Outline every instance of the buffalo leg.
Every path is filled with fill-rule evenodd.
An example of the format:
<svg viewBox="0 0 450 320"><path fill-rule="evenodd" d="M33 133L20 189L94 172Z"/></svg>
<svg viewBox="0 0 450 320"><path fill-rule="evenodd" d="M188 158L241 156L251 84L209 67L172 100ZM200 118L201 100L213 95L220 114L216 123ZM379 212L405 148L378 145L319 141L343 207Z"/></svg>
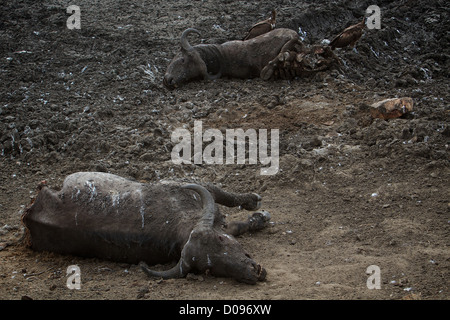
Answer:
<svg viewBox="0 0 450 320"><path fill-rule="evenodd" d="M235 207L239 206L246 210L256 210L260 208L261 202L261 198L259 195L252 193L230 193L223 190L211 184L208 184L204 186L212 195L216 203L229 207Z"/></svg>
<svg viewBox="0 0 450 320"><path fill-rule="evenodd" d="M264 210L256 212L244 222L240 221L233 221L228 224L225 229L226 233L230 234L234 236L238 236L243 234L247 232L252 232L260 230L267 226L270 219L270 213Z"/></svg>
<svg viewBox="0 0 450 320"><path fill-rule="evenodd" d="M277 63L274 58L274 60L270 61L262 70L260 74L260 78L264 80L269 80L273 76L276 66L277 68Z"/></svg>
<svg viewBox="0 0 450 320"><path fill-rule="evenodd" d="M292 38L284 44L280 51L280 53L282 53L287 52L293 50L295 51L299 50L294 46L299 45L303 50L303 43L297 38Z"/></svg>
<svg viewBox="0 0 450 320"><path fill-rule="evenodd" d="M281 49L278 55L272 60L261 70L260 77L264 80L268 80L271 78L275 78L274 73L275 69L279 67L280 61L285 61L285 58L283 56L285 52L294 51L286 57L291 60L291 56L296 52L300 52L303 51L304 45L299 39L295 37L286 42ZM287 77L282 76L283 79Z"/></svg>

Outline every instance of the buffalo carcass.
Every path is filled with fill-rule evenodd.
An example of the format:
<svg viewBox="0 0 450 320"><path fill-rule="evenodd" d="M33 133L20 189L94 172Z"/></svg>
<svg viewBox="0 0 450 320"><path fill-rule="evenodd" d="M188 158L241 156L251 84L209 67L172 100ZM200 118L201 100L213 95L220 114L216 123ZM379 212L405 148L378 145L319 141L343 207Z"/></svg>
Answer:
<svg viewBox="0 0 450 320"><path fill-rule="evenodd" d="M166 87L173 89L186 82L197 79L214 79L225 77L247 79L259 77L264 80L275 79L292 79L298 77L306 77L331 68L340 62L329 47L320 45L310 46L305 45L294 30L279 28L245 41L238 40L226 42L220 45L215 44L191 46L186 39L187 35L193 32L198 33L198 31L192 28L184 31L181 37L181 52L176 55L169 65L163 81Z"/></svg>
<svg viewBox="0 0 450 320"><path fill-rule="evenodd" d="M112 174L96 172L78 172L65 178L61 191L53 191L47 185L42 186L34 202L26 210L22 218L25 227L27 243L35 250L77 255L87 257L94 257L135 264L140 262L142 269L151 276L167 278L183 277L190 273L202 273L207 271L216 276L231 277L239 281L252 284L265 279L266 271L250 257L234 237L244 232L258 230L266 226L270 216L267 211L262 210L254 213L246 222L233 222L227 225L219 211L216 203L228 206L240 206L245 209L252 210L259 208L261 197L252 193L239 194L226 192L210 184L203 186L192 184L183 185L171 183L144 183L132 181ZM167 263L174 261L179 261L174 267L166 271L155 271L148 268L147 264L153 265Z"/></svg>
<svg viewBox="0 0 450 320"><path fill-rule="evenodd" d="M294 30L279 28L246 41L239 40L229 41L222 44L201 44L193 46L188 43L187 36L191 33L201 34L196 29L190 28L182 32L181 41L181 52L176 55L170 63L163 80L164 85L170 89L172 89L188 81L196 79L203 79L210 80L222 77L226 77L246 79L260 77L261 70L280 53L295 42L299 41L298 35Z"/></svg>

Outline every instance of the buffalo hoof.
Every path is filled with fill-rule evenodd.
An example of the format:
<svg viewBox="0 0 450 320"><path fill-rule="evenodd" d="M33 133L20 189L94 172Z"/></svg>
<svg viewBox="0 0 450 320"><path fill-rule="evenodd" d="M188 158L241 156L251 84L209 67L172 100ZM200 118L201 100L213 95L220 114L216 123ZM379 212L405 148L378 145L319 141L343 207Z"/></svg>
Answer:
<svg viewBox="0 0 450 320"><path fill-rule="evenodd" d="M272 67L269 63L269 65L265 66L262 70L260 74L260 78L266 81L270 79L273 75L274 71L273 65Z"/></svg>
<svg viewBox="0 0 450 320"><path fill-rule="evenodd" d="M257 210L261 207L262 197L259 195L255 193L252 193L252 199L246 203L241 205L241 208L251 211L252 210Z"/></svg>
<svg viewBox="0 0 450 320"><path fill-rule="evenodd" d="M254 212L252 216L249 219L249 231L255 231L260 230L266 227L271 218L271 216L269 212L265 210L259 210L261 211Z"/></svg>

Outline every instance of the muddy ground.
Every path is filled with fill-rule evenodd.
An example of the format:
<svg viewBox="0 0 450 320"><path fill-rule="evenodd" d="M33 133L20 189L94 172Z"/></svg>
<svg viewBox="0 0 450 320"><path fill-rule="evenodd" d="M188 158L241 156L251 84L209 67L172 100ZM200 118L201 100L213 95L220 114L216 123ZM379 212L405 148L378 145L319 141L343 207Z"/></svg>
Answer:
<svg viewBox="0 0 450 320"><path fill-rule="evenodd" d="M1 151L0 220L0 299L232 299L449 299L449 237L450 215L449 178L449 82L450 58L449 7L446 1L224 1L122 1L100 0L56 1L6 0L0 12L0 147ZM238 192L256 192L263 196L263 208L272 213L272 224L264 231L239 237L239 241L268 272L267 280L256 285L241 284L233 280L205 275L173 280L148 279L137 266L101 260L34 252L18 242L22 232L20 215L36 194L36 187L42 179L57 190L67 174L83 170L102 171L141 181L168 179L213 182L227 190ZM272 81L221 79L210 82L199 81L170 92L162 86L162 78L168 63L179 49L179 35L187 27L197 27L202 33L202 41L208 43L242 38L251 24L267 17L273 7L278 10L278 27L294 28L310 44L329 39L345 27L360 20L366 8L375 3L381 8L381 30L367 30L354 51L340 48L335 52L342 60L342 67L305 79ZM261 165L174 165L171 160L171 133L180 126L192 131L195 120L202 120L203 129L280 129L280 171L274 176L260 176ZM382 99L409 96L414 99L414 111L404 117L387 121L371 119L368 106ZM77 4L81 9L81 30L69 30L66 26L68 4ZM75 264L81 268L81 290L68 290L66 268ZM366 268L371 265L380 266L381 289L368 290ZM250 213L222 207L229 219L244 219ZM197 43L201 40L193 35L190 42Z"/></svg>

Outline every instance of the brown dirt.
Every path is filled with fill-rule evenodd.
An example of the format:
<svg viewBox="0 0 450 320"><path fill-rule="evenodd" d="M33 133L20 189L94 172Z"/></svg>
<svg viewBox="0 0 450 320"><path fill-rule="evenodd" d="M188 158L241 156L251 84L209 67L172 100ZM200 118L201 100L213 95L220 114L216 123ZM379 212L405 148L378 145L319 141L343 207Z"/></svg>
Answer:
<svg viewBox="0 0 450 320"><path fill-rule="evenodd" d="M0 217L0 299L19 299L25 296L38 299L449 299L449 225L450 221L449 174L449 8L445 1L380 1L382 30L367 30L357 46L358 53L345 49L336 51L344 62L342 68L308 79L271 82L229 79L191 83L175 91L167 91L161 83L165 68L178 49L178 37L187 26L200 29L205 42L240 39L251 24L266 17L274 6L278 11L278 26L306 31L306 41L313 43L332 36L349 24L357 22L372 1L321 1L308 4L297 1L151 1L77 0L81 10L81 30L67 30L66 25L68 1L27 1L5 1L0 14L0 70L1 74L0 117L1 180ZM250 286L229 279L207 276L170 280L148 279L137 266L94 259L35 252L16 243L21 234L20 215L36 193L36 187L42 179L56 189L68 174L83 170L106 171L137 180L182 179L213 182L235 192L256 192L263 196L263 208L272 213L272 226L260 232L239 237L239 241L268 272L267 281ZM274 176L260 176L260 165L174 165L170 160L171 132L178 127L193 128L194 120L202 120L204 128L280 129L280 171ZM387 121L370 119L369 105L382 99L409 96L415 100L414 111L406 117ZM81 290L68 290L66 268L74 263L81 268ZM381 290L368 290L366 268L375 264L381 269ZM229 219L244 219L249 213L235 209L223 208Z"/></svg>

